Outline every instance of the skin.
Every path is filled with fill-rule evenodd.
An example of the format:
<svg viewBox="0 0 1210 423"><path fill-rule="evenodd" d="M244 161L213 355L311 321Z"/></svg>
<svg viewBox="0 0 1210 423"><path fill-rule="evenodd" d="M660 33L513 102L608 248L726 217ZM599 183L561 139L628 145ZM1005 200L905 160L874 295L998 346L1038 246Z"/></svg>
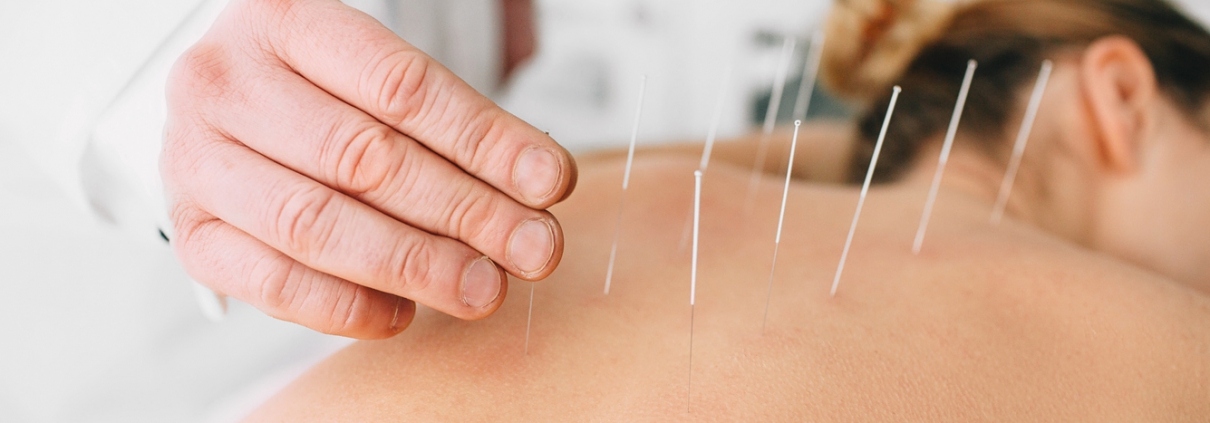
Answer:
<svg viewBox="0 0 1210 423"><path fill-rule="evenodd" d="M847 122L839 121L818 120L807 123L800 135L800 141L794 162L793 177L800 180L830 183L844 183L846 175L847 165L853 152L855 131ZM757 154L762 137L759 132L715 144L711 159L711 165L721 163L750 168L757 162ZM768 153L763 172L784 177L791 142L792 128L779 128L770 135ZM705 147L699 142L662 145L654 147L639 147L635 154L673 154L700 157ZM589 153L578 160L583 163L593 162L626 157L626 149Z"/></svg>
<svg viewBox="0 0 1210 423"><path fill-rule="evenodd" d="M577 175L574 159L547 135L499 108L442 66L369 17L334 0L233 0L209 32L176 63L168 85L169 113L161 166L175 232L172 241L177 256L192 277L221 294L238 298L273 316L324 332L367 340L393 336L409 325L417 302L462 319L480 319L494 312L505 299L507 274L529 281L546 278L560 262L564 242L559 223L546 209L571 194ZM505 19L518 25L505 33L505 67L510 70L534 49L528 1L510 0L504 3Z"/></svg>
<svg viewBox="0 0 1210 423"><path fill-rule="evenodd" d="M786 225L764 333L762 323L781 180L774 174L762 180L756 208L747 212L742 202L749 169L722 161L710 168L703 183L700 274L694 318L692 390L689 394L689 254L678 247L691 201L695 155L650 153L637 160L628 197L613 289L608 297L601 293L624 163L612 156L582 161L582 195L553 209L567 231L566 262L536 293L531 351L522 354L527 301L510 301L491 319L473 323L432 315L395 340L357 343L311 370L249 417L248 421L599 421L1205 421L1210 411L1210 299L1198 279L1182 280L1178 258L1162 261L1120 256L1112 249L1087 247L1156 233L1122 228L1123 221L1176 204L1195 208L1210 192L1186 191L1182 197L1146 197L1166 204L1131 206L1130 189L1160 190L1174 178L1210 172L1210 139L1177 114L1155 88L1150 68L1129 40L1107 39L1059 62L1024 174L1025 184L1014 196L1010 218L998 227L987 223L1003 166L982 152L955 146L922 254L911 254L912 241L933 168L922 164L903 181L871 190L837 297L827 295L857 198L857 189L799 181L790 187ZM1205 256L1206 244L1168 245ZM1206 219L1210 213L1181 212L1164 218ZM1204 222L1182 221L1186 232L1205 227Z"/></svg>

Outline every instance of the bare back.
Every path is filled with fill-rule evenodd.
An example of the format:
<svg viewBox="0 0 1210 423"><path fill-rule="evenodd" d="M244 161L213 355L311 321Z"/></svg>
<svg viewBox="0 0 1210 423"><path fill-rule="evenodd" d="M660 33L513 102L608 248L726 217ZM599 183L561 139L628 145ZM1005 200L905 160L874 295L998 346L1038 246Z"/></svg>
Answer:
<svg viewBox="0 0 1210 423"><path fill-rule="evenodd" d="M905 185L872 190L836 297L828 293L857 200L855 188L797 183L792 186L766 331L762 327L781 187L779 178L765 178L752 210L745 210L746 170L716 164L704 178L699 277L695 315L691 398L689 394L690 249L682 246L693 197L694 157L653 156L637 160L625 210L612 293L601 293L619 201L622 161L582 162L579 192L554 210L567 234L563 264L549 280L536 285L530 353L523 354L530 285L512 280L506 305L486 321L464 322L422 308L410 329L392 340L355 344L310 371L258 411L251 420L286 421L882 421L1206 421L1210 413L1210 301L1194 291L1012 222L995 229L986 223L987 206L943 190L922 254L910 251L925 192Z"/></svg>

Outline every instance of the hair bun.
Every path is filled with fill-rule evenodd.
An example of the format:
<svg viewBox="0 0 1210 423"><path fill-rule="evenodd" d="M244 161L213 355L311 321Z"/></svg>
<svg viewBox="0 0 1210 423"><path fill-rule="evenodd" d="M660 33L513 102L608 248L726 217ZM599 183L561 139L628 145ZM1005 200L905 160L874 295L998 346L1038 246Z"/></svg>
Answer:
<svg viewBox="0 0 1210 423"><path fill-rule="evenodd" d="M837 0L827 23L827 40L824 47L822 76L825 82L836 94L859 99L868 99L880 94L897 79L923 47L938 37L950 20L956 7L952 1L932 0Z"/></svg>

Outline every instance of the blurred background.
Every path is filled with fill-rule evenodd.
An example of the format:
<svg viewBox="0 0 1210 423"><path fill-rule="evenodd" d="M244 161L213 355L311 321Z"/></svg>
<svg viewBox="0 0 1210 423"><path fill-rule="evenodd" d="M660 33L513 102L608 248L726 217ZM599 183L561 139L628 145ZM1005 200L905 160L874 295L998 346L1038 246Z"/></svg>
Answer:
<svg viewBox="0 0 1210 423"><path fill-rule="evenodd" d="M235 420L303 370L349 342L268 318L255 309L233 301L225 322L212 323L201 315L191 285L166 244L154 237L123 231L104 222L79 204L29 151L0 129L0 422L225 422ZM547 132L576 153L622 146L628 141L641 74L649 77L640 144L703 141L721 90L727 86L721 136L740 135L758 126L770 94L784 37L797 39L782 116L790 114L810 38L824 17L828 2L821 0L536 0L539 48L536 56L493 96L510 111ZM818 92L811 116L845 117L846 109ZM1186 0L1186 6L1200 17L1210 16L1210 2ZM7 1L0 13L17 11L24 2ZM0 27L0 39L20 37ZM733 67L730 80L724 80L724 68Z"/></svg>

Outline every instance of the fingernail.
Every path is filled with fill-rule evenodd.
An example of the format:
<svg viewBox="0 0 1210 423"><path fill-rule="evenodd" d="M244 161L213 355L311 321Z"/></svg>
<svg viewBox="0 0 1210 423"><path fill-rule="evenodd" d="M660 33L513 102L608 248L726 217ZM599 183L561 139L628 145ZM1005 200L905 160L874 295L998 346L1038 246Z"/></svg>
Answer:
<svg viewBox="0 0 1210 423"><path fill-rule="evenodd" d="M486 257L477 260L470 265L465 273L462 288L462 298L464 303L470 307L481 308L493 303L499 296L501 285L500 273L492 261Z"/></svg>
<svg viewBox="0 0 1210 423"><path fill-rule="evenodd" d="M560 178L561 166L555 155L549 149L534 147L527 150L518 158L514 171L514 182L517 188L526 199L535 202L541 202L552 194Z"/></svg>
<svg viewBox="0 0 1210 423"><path fill-rule="evenodd" d="M402 297L397 297L395 303L394 307L393 316L389 328L391 331L396 332L398 331L398 327L400 306L402 301Z"/></svg>
<svg viewBox="0 0 1210 423"><path fill-rule="evenodd" d="M547 265L553 255L554 245L554 236L552 228L546 221L539 219L524 222L514 231L510 239L507 256L511 264L525 274L534 274L543 270Z"/></svg>

